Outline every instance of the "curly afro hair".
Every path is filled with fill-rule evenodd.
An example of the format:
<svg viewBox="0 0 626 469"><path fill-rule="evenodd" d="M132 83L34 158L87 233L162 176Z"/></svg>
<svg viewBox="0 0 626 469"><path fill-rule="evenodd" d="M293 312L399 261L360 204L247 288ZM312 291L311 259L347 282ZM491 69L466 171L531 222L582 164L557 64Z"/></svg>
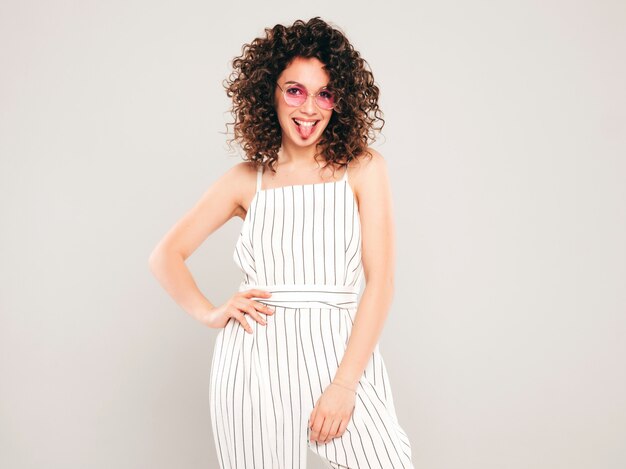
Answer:
<svg viewBox="0 0 626 469"><path fill-rule="evenodd" d="M227 125L234 125L234 137L228 140L229 148L231 142L238 141L245 152L244 160L268 166L275 172L274 165L278 157L282 136L282 132L274 106L273 101L277 78L295 57L316 58L323 63L330 77L328 86L334 91L337 105L316 147L316 157L321 154L328 165L342 166L361 155L372 155L367 149L369 139L374 140L374 130L382 130L384 120L378 105L379 89L376 85L368 64L353 47L343 33L318 17L314 17L307 22L296 20L289 28L279 24L270 29L265 27L265 36L254 39L251 44L244 44L241 55L232 60L233 70L228 79L223 82L227 95L234 102L230 111L235 121ZM383 124L377 128L373 127L378 119Z"/></svg>

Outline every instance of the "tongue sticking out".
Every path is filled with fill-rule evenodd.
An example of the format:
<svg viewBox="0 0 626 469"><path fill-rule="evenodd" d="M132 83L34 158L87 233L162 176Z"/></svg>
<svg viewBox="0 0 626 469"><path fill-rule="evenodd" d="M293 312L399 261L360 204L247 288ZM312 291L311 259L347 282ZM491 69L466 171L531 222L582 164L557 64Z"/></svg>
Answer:
<svg viewBox="0 0 626 469"><path fill-rule="evenodd" d="M298 124L294 122L297 128L298 133L299 133L302 138L308 138L313 132L315 128L315 125L311 126L299 125Z"/></svg>

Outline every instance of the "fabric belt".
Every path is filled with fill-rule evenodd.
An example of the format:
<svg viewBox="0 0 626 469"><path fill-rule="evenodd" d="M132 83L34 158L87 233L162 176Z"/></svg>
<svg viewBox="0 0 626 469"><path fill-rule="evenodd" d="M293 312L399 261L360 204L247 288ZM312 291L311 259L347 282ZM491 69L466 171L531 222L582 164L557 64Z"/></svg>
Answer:
<svg viewBox="0 0 626 469"><path fill-rule="evenodd" d="M272 285L254 284L250 284L242 282L239 287L239 291L243 291L251 289L259 289L273 293L270 297L250 297L253 299L262 303L274 306L278 306L288 308L330 308L345 309L356 308L358 304L359 287L355 286L346 286L303 284L276 284Z"/></svg>

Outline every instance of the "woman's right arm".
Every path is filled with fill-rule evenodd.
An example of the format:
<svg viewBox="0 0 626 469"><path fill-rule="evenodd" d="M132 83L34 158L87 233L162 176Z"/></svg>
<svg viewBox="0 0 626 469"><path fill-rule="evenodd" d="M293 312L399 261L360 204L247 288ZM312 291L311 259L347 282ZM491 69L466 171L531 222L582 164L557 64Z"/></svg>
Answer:
<svg viewBox="0 0 626 469"><path fill-rule="evenodd" d="M240 201L244 199L251 200L254 192L254 181L250 184L241 184L248 178L254 179L256 173L250 174L252 168L246 162L237 164L210 186L200 199L166 234L159 242L149 256L149 268L163 287L174 300L179 305L190 315L210 327L223 327L230 317L235 317L251 333L250 327L244 317L244 312L250 315L259 322L264 323L258 311L271 315L271 310L266 305L250 299L250 297L270 297L260 290L251 290L235 293L223 306L215 306L202 294L185 263L186 259L215 231L234 216L242 215L245 211Z"/></svg>

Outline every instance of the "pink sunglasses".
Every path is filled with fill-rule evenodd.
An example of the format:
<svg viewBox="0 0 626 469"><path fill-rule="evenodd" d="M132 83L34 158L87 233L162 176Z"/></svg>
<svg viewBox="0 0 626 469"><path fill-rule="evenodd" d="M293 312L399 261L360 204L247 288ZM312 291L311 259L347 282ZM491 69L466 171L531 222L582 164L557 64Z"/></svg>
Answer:
<svg viewBox="0 0 626 469"><path fill-rule="evenodd" d="M323 89L315 94L310 94L304 86L299 84L291 84L284 89L277 83L278 86L281 90L285 101L289 106L296 107L300 106L305 103L309 96L313 96L318 107L325 110L330 110L336 107L335 93L327 89Z"/></svg>

